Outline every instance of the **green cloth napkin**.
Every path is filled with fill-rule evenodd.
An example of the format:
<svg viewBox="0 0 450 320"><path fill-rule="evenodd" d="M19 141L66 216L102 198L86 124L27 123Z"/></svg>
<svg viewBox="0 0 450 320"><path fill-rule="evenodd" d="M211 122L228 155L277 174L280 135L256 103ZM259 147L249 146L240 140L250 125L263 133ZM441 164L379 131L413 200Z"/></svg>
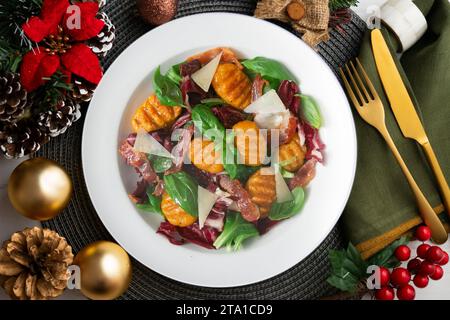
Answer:
<svg viewBox="0 0 450 320"><path fill-rule="evenodd" d="M355 244L365 257L370 256L421 222L415 203L415 199L403 174L387 145L377 131L362 120L353 109L358 139L358 154L357 171L353 190L342 218L344 231L349 241ZM425 35L397 61L399 69L414 101L427 133L446 177L450 177L450 7L448 0L416 0L416 4L422 11L428 20L428 29ZM370 31L368 31L362 45L359 57L370 77L385 106L387 126L391 134L414 177L432 206L439 212L443 211L437 186L433 174L419 145L413 141L404 138L397 124L385 94L377 72L371 48ZM396 39L384 29L384 33L394 53L398 45Z"/></svg>

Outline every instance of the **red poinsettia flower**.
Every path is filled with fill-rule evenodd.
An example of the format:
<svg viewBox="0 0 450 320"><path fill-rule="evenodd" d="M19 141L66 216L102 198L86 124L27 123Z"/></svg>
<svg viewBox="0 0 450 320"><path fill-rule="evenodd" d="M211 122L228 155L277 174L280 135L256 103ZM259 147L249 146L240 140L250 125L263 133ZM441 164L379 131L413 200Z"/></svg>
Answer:
<svg viewBox="0 0 450 320"><path fill-rule="evenodd" d="M39 47L25 54L21 66L21 82L28 91L33 91L46 82L44 78L52 76L56 71L60 70L69 77L72 73L83 78L91 83L98 84L102 76L102 69L98 58L87 45L82 42L97 36L104 26L104 22L96 18L99 8L98 3L94 2L79 3L75 6L70 6L69 0L44 0L40 16L31 17L22 27L24 32L31 40L39 43Z"/></svg>

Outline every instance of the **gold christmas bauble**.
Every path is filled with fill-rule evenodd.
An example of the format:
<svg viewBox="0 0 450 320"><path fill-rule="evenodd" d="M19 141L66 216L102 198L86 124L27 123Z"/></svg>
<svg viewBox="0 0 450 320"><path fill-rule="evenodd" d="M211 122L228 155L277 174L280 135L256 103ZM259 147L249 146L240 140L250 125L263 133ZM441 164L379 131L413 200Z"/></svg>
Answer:
<svg viewBox="0 0 450 320"><path fill-rule="evenodd" d="M132 269L130 258L126 252L117 244L107 241L98 241L87 246L80 251L76 256L73 264L79 266L81 279L81 292L87 297L94 300L112 300L122 295L127 289L131 281Z"/></svg>
<svg viewBox="0 0 450 320"><path fill-rule="evenodd" d="M59 165L55 162L44 158L35 158L23 162L13 171L9 179L8 186L8 195L11 202L15 209L24 216L34 220L44 221L51 219L61 212L67 205L71 197L72 191L72 183L70 178L66 171Z"/></svg>

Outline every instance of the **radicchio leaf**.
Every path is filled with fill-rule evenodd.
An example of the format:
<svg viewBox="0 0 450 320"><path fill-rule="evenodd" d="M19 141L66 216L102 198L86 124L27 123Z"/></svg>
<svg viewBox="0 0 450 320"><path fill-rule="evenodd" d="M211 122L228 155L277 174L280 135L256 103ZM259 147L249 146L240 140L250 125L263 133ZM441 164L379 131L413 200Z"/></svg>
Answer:
<svg viewBox="0 0 450 320"><path fill-rule="evenodd" d="M194 106L201 103L201 101L207 97L208 93L204 91L192 80L190 76L185 76L187 77L183 77L180 88L181 88L181 91L184 104L188 106Z"/></svg>
<svg viewBox="0 0 450 320"><path fill-rule="evenodd" d="M173 244L177 245L181 245L187 242L193 243L208 249L215 249L213 245L219 234L219 231L213 228L208 227L204 226L204 228L200 230L198 223L194 223L193 225L186 227L177 227L172 225L168 222L165 221L161 223L157 233L162 234L167 237L169 241Z"/></svg>
<svg viewBox="0 0 450 320"><path fill-rule="evenodd" d="M266 233L274 226L278 223L280 222L278 221L269 219L268 217L261 219L256 222L256 226L258 230L261 235Z"/></svg>
<svg viewBox="0 0 450 320"><path fill-rule="evenodd" d="M136 187L136 188L129 196L133 203L140 204L145 202L147 198L146 189L147 191L148 184L145 180L141 180L137 182Z"/></svg>
<svg viewBox="0 0 450 320"><path fill-rule="evenodd" d="M323 163L324 159L324 154L323 152L325 148L325 144L321 140L318 129L314 128L304 121L301 121L301 124L305 138L305 144L307 151L306 156L305 154L305 159L310 159L315 158L318 162Z"/></svg>
<svg viewBox="0 0 450 320"><path fill-rule="evenodd" d="M193 165L191 164L186 164L183 168L190 176L194 178L199 185L204 188L205 188L211 192L215 192L218 186L216 181L217 181L216 175L199 169Z"/></svg>
<svg viewBox="0 0 450 320"><path fill-rule="evenodd" d="M298 95L300 94L300 90L298 86L294 81L288 80L283 80L280 84L277 92L284 105L295 115L299 115L299 112L301 104L301 99Z"/></svg>
<svg viewBox="0 0 450 320"><path fill-rule="evenodd" d="M230 106L218 106L211 109L214 114L220 121L226 129L231 129L235 124L239 122L247 119L247 115L244 113Z"/></svg>
<svg viewBox="0 0 450 320"><path fill-rule="evenodd" d="M180 73L181 77L191 76L194 73L200 69L201 69L202 66L200 61L198 60L192 60L192 61L184 63L180 65Z"/></svg>

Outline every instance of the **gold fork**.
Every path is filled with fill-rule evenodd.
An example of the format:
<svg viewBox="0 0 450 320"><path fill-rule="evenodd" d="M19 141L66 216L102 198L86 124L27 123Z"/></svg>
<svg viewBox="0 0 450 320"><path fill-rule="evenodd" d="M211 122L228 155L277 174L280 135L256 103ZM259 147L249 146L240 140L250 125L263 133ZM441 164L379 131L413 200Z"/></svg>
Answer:
<svg viewBox="0 0 450 320"><path fill-rule="evenodd" d="M358 59L356 59L357 65L360 71L359 72L352 61L349 66L345 65L346 74L342 68L340 68L340 73L349 96L360 116L369 124L378 130L383 137L393 153L407 179L408 182L415 196L420 213L425 224L430 227L434 241L439 244L446 242L448 235L442 223L418 186L400 154L386 127L384 108L382 103L377 93L366 72ZM352 87L349 82L354 86Z"/></svg>

